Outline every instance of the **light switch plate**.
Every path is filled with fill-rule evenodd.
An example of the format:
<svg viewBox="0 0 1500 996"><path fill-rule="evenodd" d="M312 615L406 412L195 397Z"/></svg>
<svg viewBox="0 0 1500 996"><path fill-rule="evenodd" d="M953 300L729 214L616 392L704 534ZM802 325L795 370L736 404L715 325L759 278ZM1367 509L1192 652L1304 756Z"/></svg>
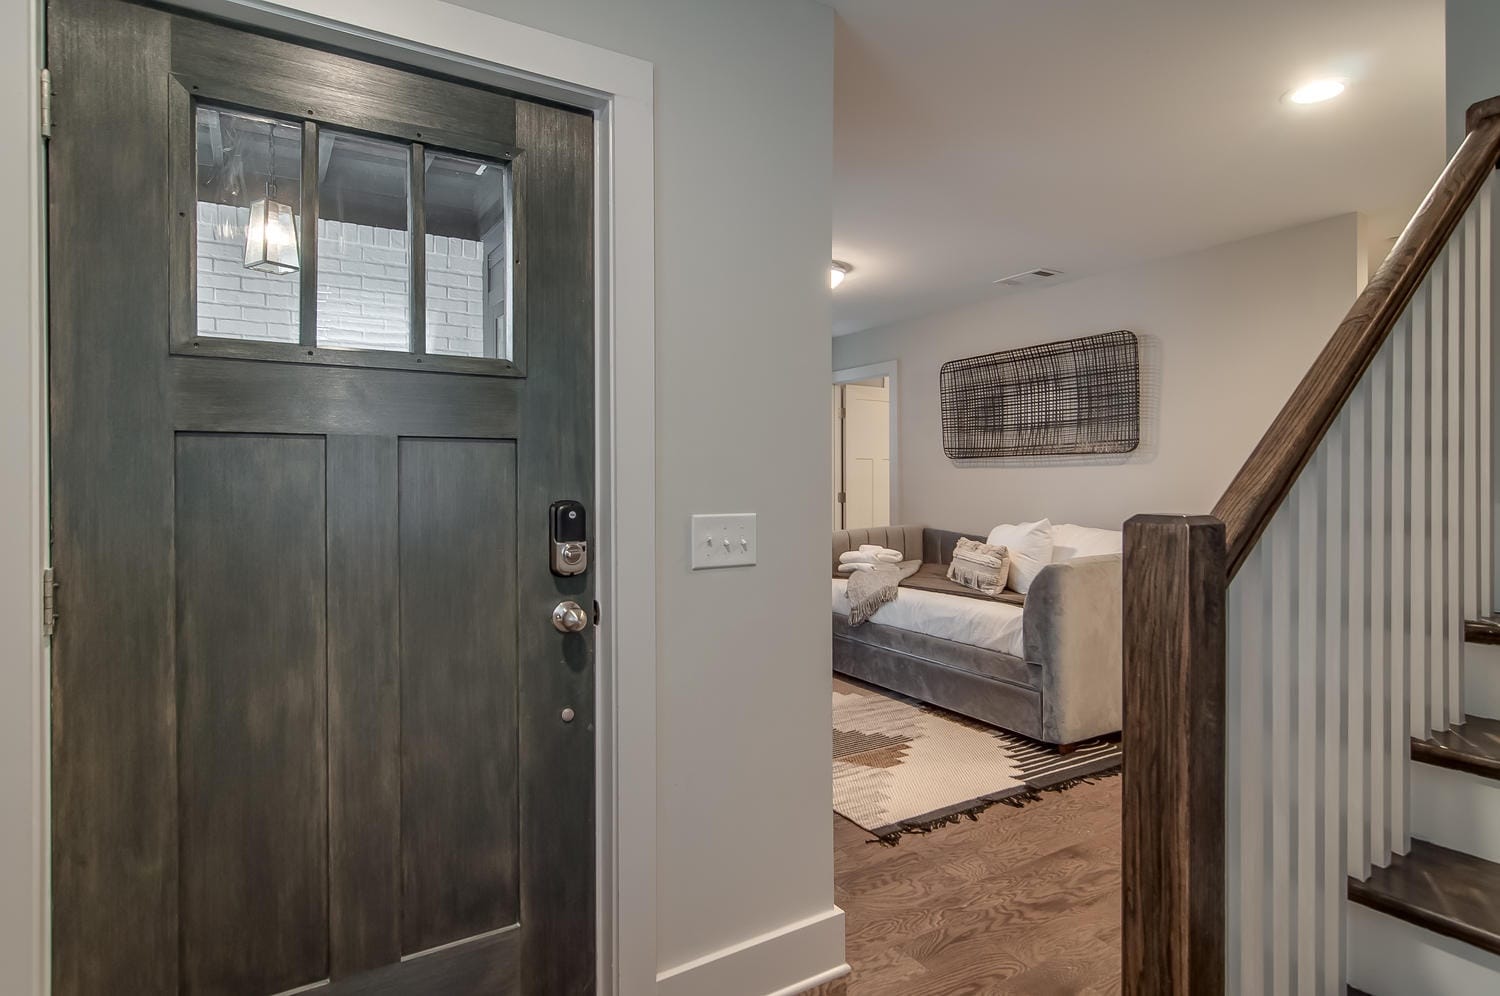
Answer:
<svg viewBox="0 0 1500 996"><path fill-rule="evenodd" d="M756 515L752 513L740 514L693 515L691 520L692 542L692 570L700 570L754 565L757 561Z"/></svg>

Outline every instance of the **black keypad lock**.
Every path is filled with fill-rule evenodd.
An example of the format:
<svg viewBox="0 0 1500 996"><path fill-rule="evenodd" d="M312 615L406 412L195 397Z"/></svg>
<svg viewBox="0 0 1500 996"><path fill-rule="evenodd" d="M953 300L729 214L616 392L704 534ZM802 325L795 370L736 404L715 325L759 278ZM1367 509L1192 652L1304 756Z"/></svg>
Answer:
<svg viewBox="0 0 1500 996"><path fill-rule="evenodd" d="M571 500L555 501L550 507L551 571L558 576L571 576L584 573L588 567L588 555L586 510L582 503Z"/></svg>

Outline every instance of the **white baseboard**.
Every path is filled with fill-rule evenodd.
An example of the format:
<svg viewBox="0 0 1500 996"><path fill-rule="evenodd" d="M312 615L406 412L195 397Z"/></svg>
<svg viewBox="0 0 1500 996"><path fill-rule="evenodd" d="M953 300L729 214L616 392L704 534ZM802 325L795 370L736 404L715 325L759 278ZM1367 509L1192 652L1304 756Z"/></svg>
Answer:
<svg viewBox="0 0 1500 996"><path fill-rule="evenodd" d="M1500 991L1500 957L1466 944L1351 902L1347 904L1348 984L1374 994L1421 994L1425 996L1472 996Z"/></svg>
<svg viewBox="0 0 1500 996"><path fill-rule="evenodd" d="M835 908L727 947L658 973L658 996L791 996L847 974L849 969L843 958L845 930L843 910Z"/></svg>

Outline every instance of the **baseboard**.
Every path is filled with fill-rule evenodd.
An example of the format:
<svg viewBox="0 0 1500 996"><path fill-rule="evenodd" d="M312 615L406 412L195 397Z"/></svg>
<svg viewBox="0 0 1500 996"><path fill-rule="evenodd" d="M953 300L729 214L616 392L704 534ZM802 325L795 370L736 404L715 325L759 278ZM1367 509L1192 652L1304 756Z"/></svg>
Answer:
<svg viewBox="0 0 1500 996"><path fill-rule="evenodd" d="M658 973L658 996L701 996L710 992L716 996L792 996L849 973L844 959L844 912L836 906L830 910L727 947Z"/></svg>

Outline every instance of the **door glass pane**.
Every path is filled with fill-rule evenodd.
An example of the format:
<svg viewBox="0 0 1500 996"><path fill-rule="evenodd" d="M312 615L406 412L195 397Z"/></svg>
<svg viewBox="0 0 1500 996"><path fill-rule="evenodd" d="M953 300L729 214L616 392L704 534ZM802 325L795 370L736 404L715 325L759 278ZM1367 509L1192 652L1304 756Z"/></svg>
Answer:
<svg viewBox="0 0 1500 996"><path fill-rule="evenodd" d="M301 172L301 127L298 123L200 105L195 112L197 193L197 333L202 336L270 341L298 341L299 335Z"/></svg>
<svg viewBox="0 0 1500 996"><path fill-rule="evenodd" d="M425 160L424 217L426 232L426 348L428 353L511 359L510 287L511 283L509 165L449 153L428 151Z"/></svg>
<svg viewBox="0 0 1500 996"><path fill-rule="evenodd" d="M325 130L319 134L318 166L320 177L318 203L317 346L407 351L410 347L410 299L408 219L410 149L407 145Z"/></svg>

